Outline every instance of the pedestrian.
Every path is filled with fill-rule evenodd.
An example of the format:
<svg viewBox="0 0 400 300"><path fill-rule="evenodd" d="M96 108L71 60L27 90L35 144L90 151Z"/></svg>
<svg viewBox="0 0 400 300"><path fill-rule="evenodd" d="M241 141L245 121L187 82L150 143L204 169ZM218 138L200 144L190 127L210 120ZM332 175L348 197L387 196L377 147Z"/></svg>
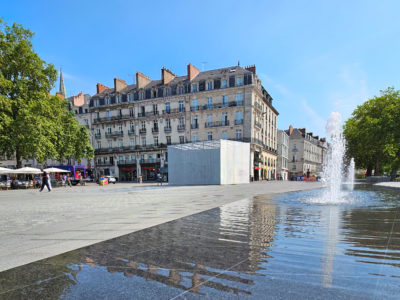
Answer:
<svg viewBox="0 0 400 300"><path fill-rule="evenodd" d="M47 172L46 172L42 169L41 168L42 176L42 183L40 191L41 193L44 188L45 185L50 193L51 189L48 182L48 176Z"/></svg>
<svg viewBox="0 0 400 300"><path fill-rule="evenodd" d="M157 175L157 181L162 187L162 180L160 172L158 172Z"/></svg>

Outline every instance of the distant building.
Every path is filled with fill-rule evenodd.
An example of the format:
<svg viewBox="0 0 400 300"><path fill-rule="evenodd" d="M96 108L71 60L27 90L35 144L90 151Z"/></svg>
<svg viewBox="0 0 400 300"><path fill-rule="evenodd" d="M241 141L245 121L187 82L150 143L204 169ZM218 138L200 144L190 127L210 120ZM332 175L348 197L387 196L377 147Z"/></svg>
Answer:
<svg viewBox="0 0 400 300"><path fill-rule="evenodd" d="M236 66L202 72L190 63L185 76L178 76L166 68L161 68L161 80L152 80L141 72L136 72L136 84L129 85L123 80L115 78L113 89L97 83L97 93L90 99L90 110L92 114L92 128L94 135L96 175L114 175L122 181L134 181L141 175L144 180L154 180L158 169L167 169L168 163L167 145L222 139L250 142L250 161L249 170L251 178L258 180L275 178L277 154L277 111L272 104L272 98L261 84L256 72L256 66L241 67Z"/></svg>
<svg viewBox="0 0 400 300"><path fill-rule="evenodd" d="M323 163L323 159L327 149L326 138L320 138L317 136L313 136L312 132L307 133L305 128L294 128L290 125L289 129L285 131L289 136L289 161L288 165L290 174L290 177L301 176L305 174L309 171L311 173L317 173L322 172Z"/></svg>
<svg viewBox="0 0 400 300"><path fill-rule="evenodd" d="M288 175L289 171L288 167L289 149L289 135L283 130L278 130L278 150L277 169L278 179L284 180L288 180L289 176Z"/></svg>

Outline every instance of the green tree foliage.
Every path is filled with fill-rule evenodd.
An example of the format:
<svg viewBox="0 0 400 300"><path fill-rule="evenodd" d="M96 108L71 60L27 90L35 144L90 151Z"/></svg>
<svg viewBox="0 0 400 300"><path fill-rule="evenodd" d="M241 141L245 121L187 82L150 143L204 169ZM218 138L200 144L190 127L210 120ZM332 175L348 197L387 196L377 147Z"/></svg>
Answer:
<svg viewBox="0 0 400 300"><path fill-rule="evenodd" d="M93 150L89 142L89 134L84 126L80 126L74 117L73 113L68 110L67 102L55 96L50 95L50 91L56 81L57 73L53 65L45 63L34 51L31 41L33 33L17 24L9 26L0 18L0 154L5 154L9 156L16 155L17 164L20 168L22 159L35 158L42 163L46 158L61 159L74 157L78 160L84 157L93 158Z"/></svg>
<svg viewBox="0 0 400 300"><path fill-rule="evenodd" d="M347 146L348 156L355 158L356 166L366 168L369 176L374 168L376 174L380 174L384 168L389 169L394 177L400 166L400 91L396 91L393 87L382 91L380 96L376 96L358 107L353 113L351 118L348 119L345 124L344 133L348 144Z"/></svg>

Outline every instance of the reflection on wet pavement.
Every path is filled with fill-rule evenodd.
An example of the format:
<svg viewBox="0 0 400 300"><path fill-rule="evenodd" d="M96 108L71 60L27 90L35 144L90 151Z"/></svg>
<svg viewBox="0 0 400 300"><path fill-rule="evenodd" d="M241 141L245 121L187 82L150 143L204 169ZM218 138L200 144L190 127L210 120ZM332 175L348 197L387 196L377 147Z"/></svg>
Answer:
<svg viewBox="0 0 400 300"><path fill-rule="evenodd" d="M361 187L354 194L360 201L345 205L317 205L304 202L301 198L313 196L321 191L283 194L271 200L262 196L235 202L217 208L160 225L0 273L0 299L144 299L227 298L282 298L317 298L322 299L353 298L396 298L400 293L400 196L389 191L369 191Z"/></svg>

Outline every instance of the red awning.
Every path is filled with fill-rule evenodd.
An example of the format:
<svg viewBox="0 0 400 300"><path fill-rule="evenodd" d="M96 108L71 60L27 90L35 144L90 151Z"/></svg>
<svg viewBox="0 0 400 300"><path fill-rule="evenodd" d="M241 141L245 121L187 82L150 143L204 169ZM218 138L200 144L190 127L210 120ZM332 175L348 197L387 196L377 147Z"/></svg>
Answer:
<svg viewBox="0 0 400 300"><path fill-rule="evenodd" d="M255 170L259 170L261 168L257 167L254 167Z"/></svg>

